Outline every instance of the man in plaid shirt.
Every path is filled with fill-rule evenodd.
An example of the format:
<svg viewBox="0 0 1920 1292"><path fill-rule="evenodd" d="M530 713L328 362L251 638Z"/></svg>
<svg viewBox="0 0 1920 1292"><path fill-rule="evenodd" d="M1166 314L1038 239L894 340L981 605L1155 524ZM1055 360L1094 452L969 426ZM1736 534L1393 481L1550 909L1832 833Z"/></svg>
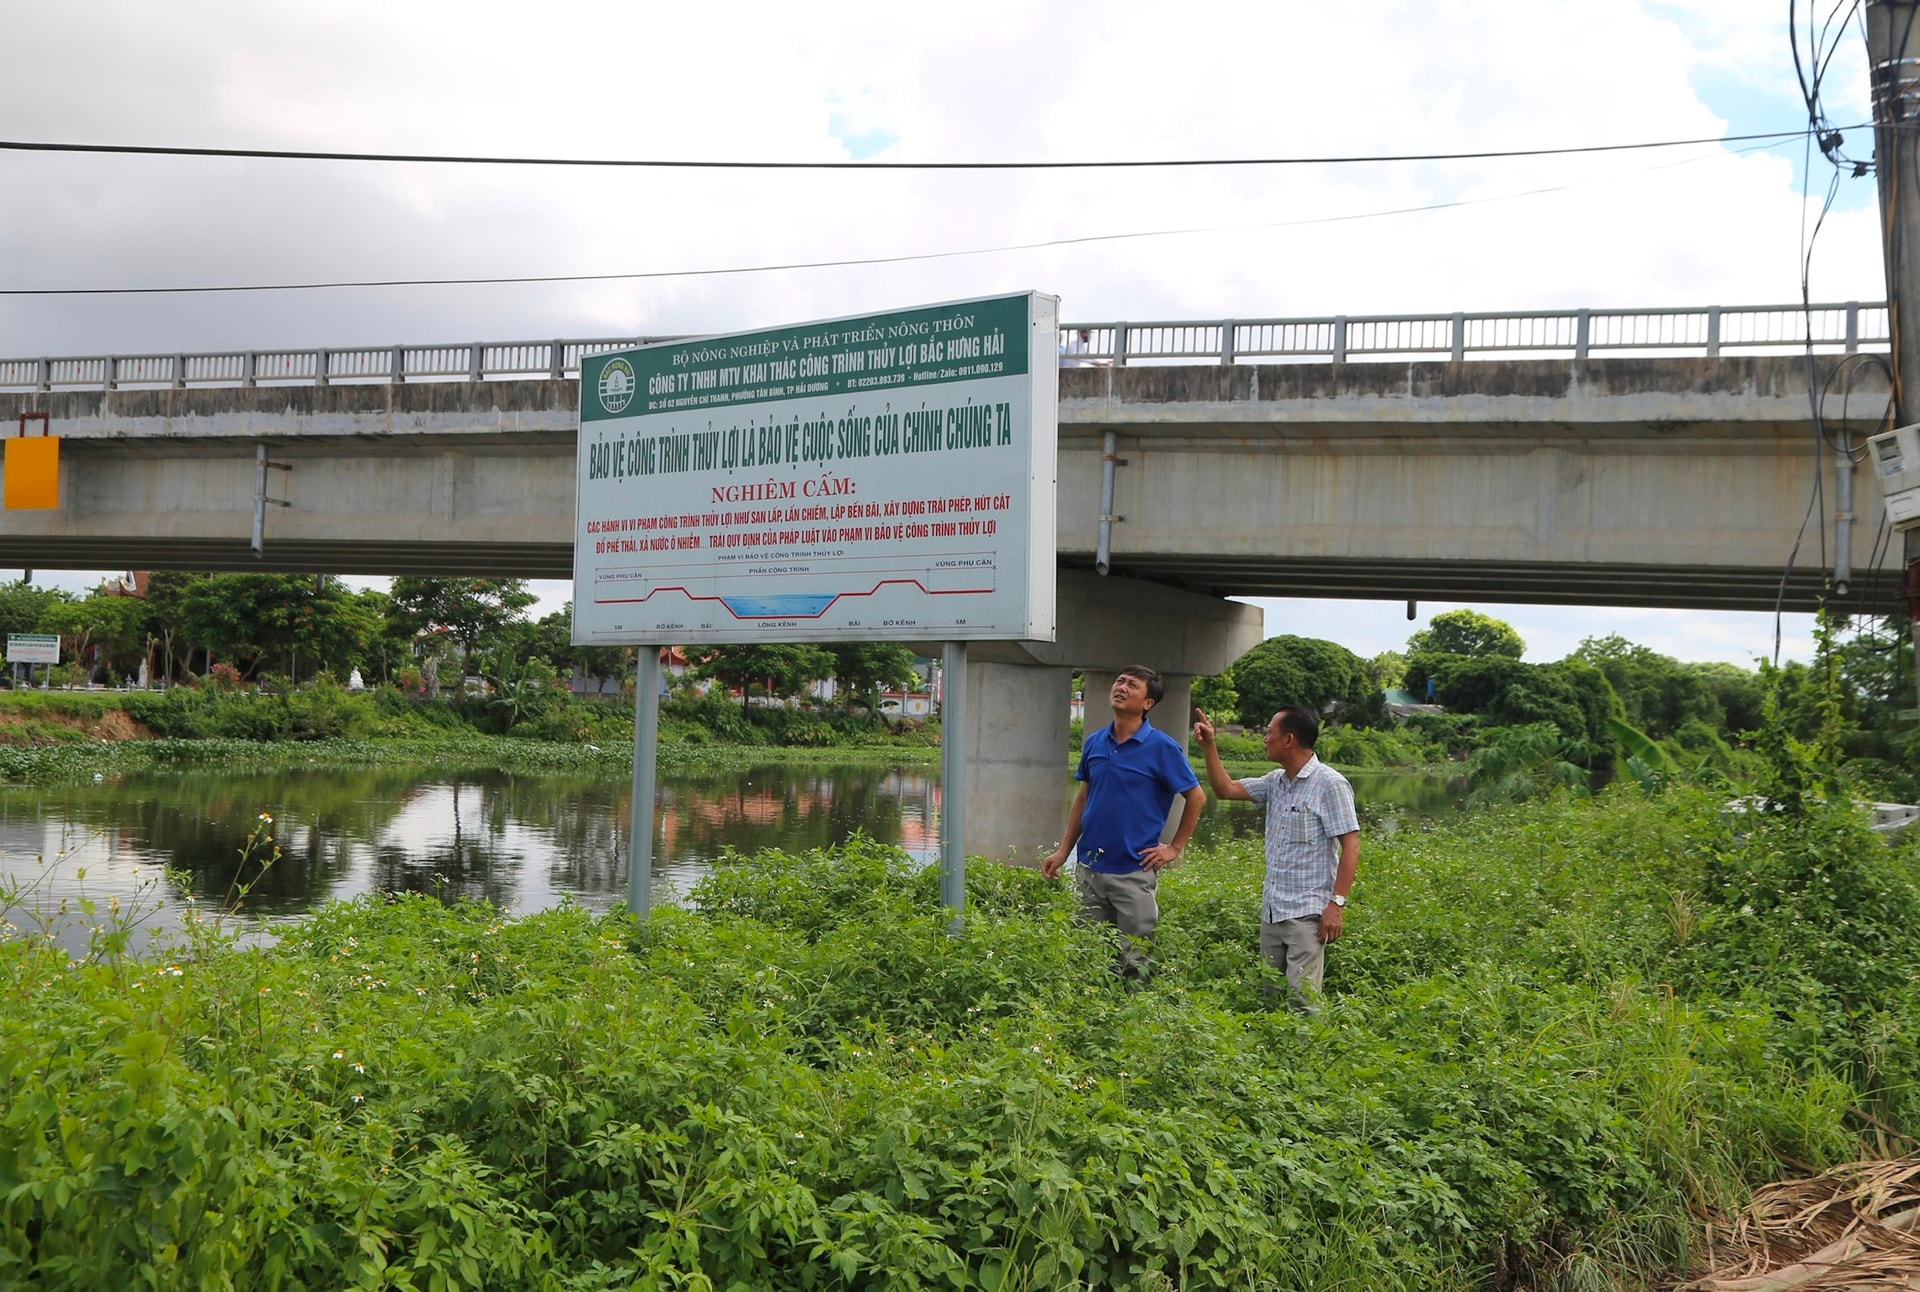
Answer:
<svg viewBox="0 0 1920 1292"><path fill-rule="evenodd" d="M1307 1013L1316 1012L1315 998L1322 988L1326 945L1340 938L1347 896L1355 880L1359 855L1358 824L1351 785L1340 773L1320 762L1314 752L1320 725L1312 711L1289 705L1274 715L1265 731L1265 753L1280 766L1261 777L1235 780L1222 765L1212 724L1196 710L1195 736L1205 755L1209 783L1218 799L1249 800L1264 805L1266 868L1260 941L1263 959L1285 974L1294 1008Z"/></svg>

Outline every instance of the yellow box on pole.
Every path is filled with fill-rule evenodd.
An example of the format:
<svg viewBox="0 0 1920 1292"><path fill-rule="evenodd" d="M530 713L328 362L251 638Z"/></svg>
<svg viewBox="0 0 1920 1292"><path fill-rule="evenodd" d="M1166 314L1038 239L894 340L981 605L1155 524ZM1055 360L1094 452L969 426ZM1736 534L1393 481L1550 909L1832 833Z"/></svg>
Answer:
<svg viewBox="0 0 1920 1292"><path fill-rule="evenodd" d="M0 469L4 478L4 509L56 509L59 504L59 438L48 436L6 438L4 442L4 465Z"/></svg>

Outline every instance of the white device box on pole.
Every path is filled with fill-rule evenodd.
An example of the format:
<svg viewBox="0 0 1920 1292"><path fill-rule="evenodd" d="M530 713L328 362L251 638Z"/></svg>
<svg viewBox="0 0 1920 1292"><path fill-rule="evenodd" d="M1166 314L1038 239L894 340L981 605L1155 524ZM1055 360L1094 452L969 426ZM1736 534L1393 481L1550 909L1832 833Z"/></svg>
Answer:
<svg viewBox="0 0 1920 1292"><path fill-rule="evenodd" d="M1868 441L1868 460L1881 486L1888 518L1896 532L1920 528L1920 425L1908 425L1870 437Z"/></svg>
<svg viewBox="0 0 1920 1292"><path fill-rule="evenodd" d="M942 641L963 668L966 641L1055 639L1058 299L1025 292L583 356L577 478L572 642L581 645L693 646L747 642ZM643 702L637 704L634 834L628 905L644 914L651 857L651 804L641 804L643 756L651 788L651 733L642 749ZM960 714L943 714L943 794L960 795L965 754ZM944 890L958 901L964 861L956 829L943 842Z"/></svg>

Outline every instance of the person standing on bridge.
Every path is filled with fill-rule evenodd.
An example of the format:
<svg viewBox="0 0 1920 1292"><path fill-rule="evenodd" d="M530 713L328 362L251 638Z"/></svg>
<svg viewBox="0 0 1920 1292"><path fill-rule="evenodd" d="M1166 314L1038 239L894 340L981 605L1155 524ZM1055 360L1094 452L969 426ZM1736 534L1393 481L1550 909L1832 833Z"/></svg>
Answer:
<svg viewBox="0 0 1920 1292"><path fill-rule="evenodd" d="M1315 1013L1323 982L1326 946L1341 937L1346 902L1357 873L1359 842L1357 815L1351 784L1314 754L1320 724L1312 711L1288 705L1275 714L1265 730L1265 755L1280 766L1259 777L1235 780L1225 771L1210 721L1196 709L1194 734L1204 753L1209 784L1219 800L1250 800L1265 806L1265 858L1260 946L1263 959L1286 977L1291 1005L1301 1013Z"/></svg>
<svg viewBox="0 0 1920 1292"><path fill-rule="evenodd" d="M1158 871L1181 856L1206 802L1180 742L1152 726L1147 715L1164 695L1162 679L1153 669L1137 665L1120 670L1110 690L1112 723L1085 736L1076 778L1079 782L1060 845L1042 862L1042 874L1057 879L1069 855L1077 855L1077 880L1083 920L1112 925L1121 937L1115 970L1132 983L1145 983L1150 971L1149 944L1158 921L1157 894ZM1175 796L1184 798L1184 809L1173 840L1161 844L1160 838Z"/></svg>

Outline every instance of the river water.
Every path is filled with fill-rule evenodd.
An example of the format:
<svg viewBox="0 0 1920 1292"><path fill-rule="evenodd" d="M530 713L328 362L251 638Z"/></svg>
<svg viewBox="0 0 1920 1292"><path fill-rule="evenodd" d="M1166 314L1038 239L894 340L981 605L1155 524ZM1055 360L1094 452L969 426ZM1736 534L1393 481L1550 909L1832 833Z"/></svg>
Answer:
<svg viewBox="0 0 1920 1292"><path fill-rule="evenodd" d="M518 913L570 900L601 911L624 899L630 788L624 777L382 767L349 769L288 769L266 773L172 772L61 786L0 787L0 907L16 929L49 929L72 950L84 949L87 925L80 904L141 910L148 917L140 938L175 924L190 899L206 910L230 903L236 883L251 884L241 909L253 919L272 922L298 917L324 902L380 891L417 891L477 899ZM762 848L803 849L840 844L857 830L927 860L938 853L938 769L850 763L756 766L661 775L654 901L681 902L702 874ZM1364 816L1380 824L1452 810L1460 786L1432 773L1354 773ZM1260 831L1260 820L1249 804L1211 804L1195 838L1203 843ZM281 857L265 870L241 857L262 813L269 815Z"/></svg>

